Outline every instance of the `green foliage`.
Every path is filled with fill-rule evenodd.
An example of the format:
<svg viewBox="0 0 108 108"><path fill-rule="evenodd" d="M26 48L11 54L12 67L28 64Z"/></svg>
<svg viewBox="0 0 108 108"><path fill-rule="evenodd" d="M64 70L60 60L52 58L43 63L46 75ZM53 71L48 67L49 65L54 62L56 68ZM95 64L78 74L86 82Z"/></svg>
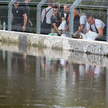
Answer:
<svg viewBox="0 0 108 108"><path fill-rule="evenodd" d="M61 4L65 4L70 1L75 2L77 0L54 0L54 2L60 2Z"/></svg>

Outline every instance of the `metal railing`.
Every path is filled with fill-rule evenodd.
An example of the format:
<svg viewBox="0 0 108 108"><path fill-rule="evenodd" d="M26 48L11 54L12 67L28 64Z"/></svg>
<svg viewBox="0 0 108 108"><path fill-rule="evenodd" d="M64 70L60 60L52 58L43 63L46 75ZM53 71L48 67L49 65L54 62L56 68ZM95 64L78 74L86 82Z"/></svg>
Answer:
<svg viewBox="0 0 108 108"><path fill-rule="evenodd" d="M83 7L85 12L86 13L90 13L90 12L95 15L97 15L100 19L104 19L103 20L107 26L107 37L108 35L108 6L106 5L103 5L99 6L99 4L105 3L107 4L108 2L107 0L106 1L104 0L105 1L97 0L76 0L75 3L74 0L73 0L74 3L71 5L70 12L70 18L69 27L70 39L71 37L74 32L74 23L75 25L73 18L74 13L74 9L78 6ZM35 0L34 1L32 0L33 1L29 3L30 9L30 18L33 23L33 27L31 27L31 32L33 32L39 34L41 33L41 13L43 8L47 7L47 1L49 0L41 0L41 1L39 0L35 2ZM5 11L3 16L1 13L0 19L2 22L2 24L4 20L8 20L6 21L7 23L7 28L10 32L12 28L12 20L11 16L13 3L15 0L8 0L4 1L0 0L0 11L2 8L2 10L4 9ZM61 6L63 7L66 3L67 1L66 0L64 1L66 2L62 1ZM54 0L54 2L58 2L60 0ZM22 0L19 0L19 2L22 2ZM103 17L101 16L105 16L105 18ZM90 1L90 6L89 4ZM9 5L6 5L7 4Z"/></svg>

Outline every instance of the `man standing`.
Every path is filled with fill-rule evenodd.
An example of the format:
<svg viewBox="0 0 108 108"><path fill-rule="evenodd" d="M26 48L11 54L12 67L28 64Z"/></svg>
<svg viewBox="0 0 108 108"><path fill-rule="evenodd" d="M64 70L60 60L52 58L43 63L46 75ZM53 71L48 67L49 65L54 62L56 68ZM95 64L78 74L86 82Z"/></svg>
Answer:
<svg viewBox="0 0 108 108"><path fill-rule="evenodd" d="M23 30L23 33L26 29L27 17L27 16L23 8L24 7L19 6L19 2L16 0L14 3L14 7L12 9L12 17L13 25L12 30L14 31L18 31L22 32Z"/></svg>
<svg viewBox="0 0 108 108"><path fill-rule="evenodd" d="M33 26L32 22L31 22L29 17L30 13L30 9L28 5L28 2L32 1L30 0L24 0L24 3L21 3L20 6L22 6L25 10L27 17L27 21L26 30L24 31L29 32L30 32L30 28L29 25L32 26Z"/></svg>
<svg viewBox="0 0 108 108"><path fill-rule="evenodd" d="M89 30L90 30L97 33L97 38L94 40L101 41L106 41L106 35L105 37L106 33L106 27L104 23L99 19L92 18L94 17L91 15L87 15L86 17L87 19L87 23L88 21L87 26L87 32L89 32Z"/></svg>
<svg viewBox="0 0 108 108"><path fill-rule="evenodd" d="M78 16L80 16L80 20L79 23L80 21L80 26L78 30L72 35L75 37L77 36L80 37L78 36L80 32L86 33L87 32L86 27L87 22L86 18L86 14L81 12L83 12L83 9L81 8L76 8L75 10Z"/></svg>
<svg viewBox="0 0 108 108"><path fill-rule="evenodd" d="M53 2L54 4L53 0L49 0L48 3L48 7L44 9L43 10L41 16L42 28L41 33L43 34L47 34L51 33L51 20L50 19L53 14Z"/></svg>
<svg viewBox="0 0 108 108"><path fill-rule="evenodd" d="M51 33L58 33L61 37L61 32L58 28L61 23L62 19L60 13L59 14L59 9L57 5L54 5L53 10L54 13L51 17L51 22L52 26L51 29Z"/></svg>
<svg viewBox="0 0 108 108"><path fill-rule="evenodd" d="M68 3L64 6L64 13L61 13L62 19L63 20L65 20L66 21L66 25L67 25L65 29L63 30L63 34L66 34L66 37L69 37L69 22L70 10L70 6L74 3L70 2L66 2ZM64 18L65 19L63 19L63 18Z"/></svg>

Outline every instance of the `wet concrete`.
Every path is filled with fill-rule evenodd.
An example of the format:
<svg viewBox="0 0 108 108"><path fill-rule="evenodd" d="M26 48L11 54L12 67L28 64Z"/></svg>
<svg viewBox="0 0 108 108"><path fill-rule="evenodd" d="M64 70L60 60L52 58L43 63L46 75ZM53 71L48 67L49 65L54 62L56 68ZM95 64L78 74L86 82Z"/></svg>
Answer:
<svg viewBox="0 0 108 108"><path fill-rule="evenodd" d="M66 60L50 57L44 55L38 56L29 55L26 53L10 51L6 51L2 49L0 52L0 104L0 108L34 108L32 107L41 108L107 108L108 106L108 69L105 67L100 65L94 64L96 63L90 64L76 63L74 58L74 61L70 60ZM75 58L77 58L77 54Z"/></svg>
<svg viewBox="0 0 108 108"><path fill-rule="evenodd" d="M0 41L7 43L14 43L19 45L20 44L26 45L34 47L38 47L37 46L41 48L50 48L56 50L62 50L60 51L64 50L68 51L81 52L91 54L103 55L108 56L108 44L107 42L99 41L86 40L80 39L69 38L56 36L51 36L40 34L26 33L22 32L6 31L0 30Z"/></svg>

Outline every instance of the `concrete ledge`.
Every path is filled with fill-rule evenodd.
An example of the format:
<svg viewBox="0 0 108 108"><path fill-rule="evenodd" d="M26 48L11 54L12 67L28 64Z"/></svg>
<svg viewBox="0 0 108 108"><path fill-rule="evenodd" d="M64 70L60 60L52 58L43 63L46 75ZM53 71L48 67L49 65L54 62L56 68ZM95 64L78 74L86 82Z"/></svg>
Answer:
<svg viewBox="0 0 108 108"><path fill-rule="evenodd" d="M8 31L4 31L0 30L0 40L3 42L13 43L22 44L35 47L35 46L46 48L56 49L61 50L73 51L78 52L82 52L90 54L91 54L108 55L108 44L107 42L95 41L90 41L78 39L66 38L64 38L56 36L50 36L39 34L26 33L20 32Z"/></svg>

